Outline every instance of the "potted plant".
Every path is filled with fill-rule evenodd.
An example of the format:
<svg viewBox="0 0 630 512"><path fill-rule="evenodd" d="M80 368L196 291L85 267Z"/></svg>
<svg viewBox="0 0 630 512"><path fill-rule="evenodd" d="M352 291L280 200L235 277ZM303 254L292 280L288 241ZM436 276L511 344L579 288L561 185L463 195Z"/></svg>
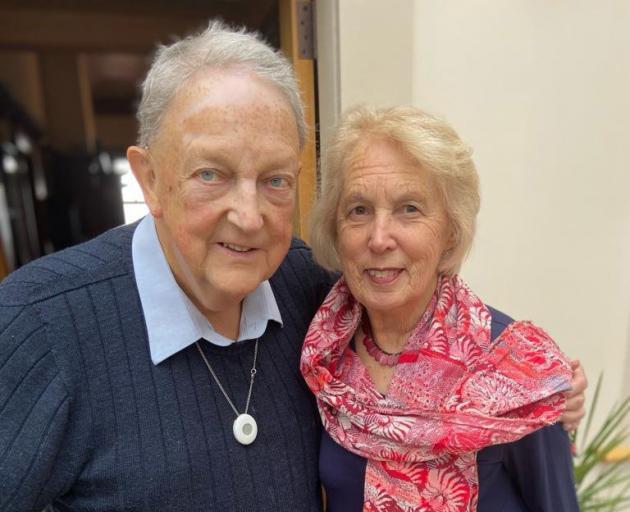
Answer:
<svg viewBox="0 0 630 512"><path fill-rule="evenodd" d="M578 446L576 436L579 443L579 449L573 460L575 483L581 512L599 511L613 512L630 510L630 462L622 457L610 457L614 453L619 451L630 438L630 396L626 397L611 409L598 431L594 435L588 436L601 388L602 374L598 379L591 405L583 433L578 431L573 437L574 446Z"/></svg>

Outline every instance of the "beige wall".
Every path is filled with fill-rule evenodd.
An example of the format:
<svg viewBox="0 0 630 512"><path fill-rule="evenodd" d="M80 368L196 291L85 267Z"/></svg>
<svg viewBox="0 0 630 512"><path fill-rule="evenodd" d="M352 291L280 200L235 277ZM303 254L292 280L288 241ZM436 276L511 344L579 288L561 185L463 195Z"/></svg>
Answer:
<svg viewBox="0 0 630 512"><path fill-rule="evenodd" d="M341 108L363 101L385 104L411 102L444 116L475 149L475 159L481 176L483 200L476 245L462 274L486 301L519 318L531 318L548 329L571 356L582 358L592 384L603 369L606 374L602 411L624 392L630 392L630 169L627 149L630 136L630 3L623 0L581 1L569 0L520 2L423 0L394 2L317 0L337 15L338 57L332 52L320 54L319 69L336 64ZM327 17L318 21L319 40L332 28ZM323 83L321 102L335 89Z"/></svg>
<svg viewBox="0 0 630 512"><path fill-rule="evenodd" d="M339 26L342 31L339 41L340 94L342 110L360 101L372 103L396 104L411 102L413 95L413 37L414 33L413 0L389 0L385 2L358 0L340 0L339 5Z"/></svg>
<svg viewBox="0 0 630 512"><path fill-rule="evenodd" d="M359 102L387 105L409 103L413 100L413 86L414 0L316 0L317 28L318 78L322 148L326 146L328 135L340 112Z"/></svg>
<svg viewBox="0 0 630 512"><path fill-rule="evenodd" d="M628 387L630 332L630 173L627 154L630 113L630 6L625 0L532 2L503 2L475 0L456 2L425 0L416 2L414 54L414 102L446 116L475 150L475 158L482 180L483 203L476 246L464 271L465 278L490 302L519 317L530 317L548 329L568 353L583 360L592 382L605 369L605 401L608 406Z"/></svg>

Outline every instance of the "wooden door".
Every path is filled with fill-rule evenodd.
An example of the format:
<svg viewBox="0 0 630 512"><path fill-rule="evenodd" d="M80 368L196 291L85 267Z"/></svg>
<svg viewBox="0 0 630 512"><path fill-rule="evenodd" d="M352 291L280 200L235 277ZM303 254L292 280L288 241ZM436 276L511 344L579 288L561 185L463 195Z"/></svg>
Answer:
<svg viewBox="0 0 630 512"><path fill-rule="evenodd" d="M301 170L298 182L298 199L294 224L294 233L306 241L309 239L308 228L308 217L316 195L317 179L316 128L315 67L313 51L314 46L313 35L313 2L309 0L280 0L279 4L280 26L280 41L282 50L293 65L298 81L305 108L305 116L308 128L305 144L301 158Z"/></svg>

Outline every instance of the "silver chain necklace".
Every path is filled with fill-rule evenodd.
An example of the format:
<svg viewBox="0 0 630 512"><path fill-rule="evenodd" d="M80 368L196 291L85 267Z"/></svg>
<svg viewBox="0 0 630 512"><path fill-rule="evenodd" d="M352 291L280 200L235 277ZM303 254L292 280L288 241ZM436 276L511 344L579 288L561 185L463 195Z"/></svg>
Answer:
<svg viewBox="0 0 630 512"><path fill-rule="evenodd" d="M256 339L254 353L253 365L250 371L250 383L244 413L239 412L225 390L201 348L199 342L195 343L198 350L209 371L220 390L236 415L237 416L233 424L233 435L238 442L244 445L249 445L257 438L257 424L254 418L248 413L251 397L256 371L256 367L258 348L258 339Z"/></svg>

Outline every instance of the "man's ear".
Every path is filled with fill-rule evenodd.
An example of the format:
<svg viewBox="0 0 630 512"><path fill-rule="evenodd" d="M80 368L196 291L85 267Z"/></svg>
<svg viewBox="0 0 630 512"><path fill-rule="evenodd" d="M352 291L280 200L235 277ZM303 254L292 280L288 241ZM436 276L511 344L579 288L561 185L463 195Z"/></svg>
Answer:
<svg viewBox="0 0 630 512"><path fill-rule="evenodd" d="M157 182L155 170L150 160L147 149L137 146L130 146L127 150L127 158L133 173L143 192L145 201L153 217L160 217L162 213L157 186Z"/></svg>

